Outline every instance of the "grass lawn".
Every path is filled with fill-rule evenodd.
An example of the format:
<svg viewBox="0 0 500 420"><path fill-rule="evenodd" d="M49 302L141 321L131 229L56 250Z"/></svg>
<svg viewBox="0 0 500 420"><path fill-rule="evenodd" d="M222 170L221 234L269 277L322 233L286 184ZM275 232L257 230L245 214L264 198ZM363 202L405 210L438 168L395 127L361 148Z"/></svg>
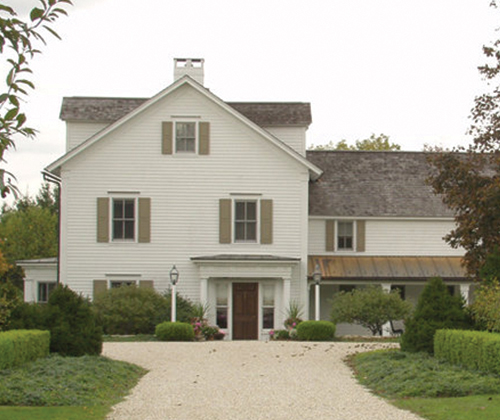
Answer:
<svg viewBox="0 0 500 420"><path fill-rule="evenodd" d="M35 420L39 419L64 420L103 420L112 406L117 403L135 386L139 379L147 372L138 366L97 356L69 357L63 357L56 355L52 355L47 358L38 360L19 367L0 371L0 419L18 420L17 419Z"/></svg>
<svg viewBox="0 0 500 420"><path fill-rule="evenodd" d="M397 350L391 350L357 354L348 360L353 368L359 381L377 394L389 399L392 403L401 408L410 410L429 420L491 420L499 418L500 408L500 377L479 372L471 371L443 362L439 361L428 355L420 353L416 354L404 353Z"/></svg>
<svg viewBox="0 0 500 420"><path fill-rule="evenodd" d="M109 411L110 407L106 406L95 406L91 407L0 407L0 420L100 420L104 419Z"/></svg>
<svg viewBox="0 0 500 420"><path fill-rule="evenodd" d="M427 399L416 398L400 400L395 401L394 404L403 409L409 410L418 414L425 418L436 420L497 420L500 416L500 395L492 395L490 396L481 395L474 396L451 398L425 398Z"/></svg>

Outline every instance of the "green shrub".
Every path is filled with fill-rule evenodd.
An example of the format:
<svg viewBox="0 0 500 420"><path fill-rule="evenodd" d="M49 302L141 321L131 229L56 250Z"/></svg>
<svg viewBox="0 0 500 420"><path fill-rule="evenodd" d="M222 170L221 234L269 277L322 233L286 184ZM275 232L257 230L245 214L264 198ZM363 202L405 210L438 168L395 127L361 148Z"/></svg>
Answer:
<svg viewBox="0 0 500 420"><path fill-rule="evenodd" d="M357 324L369 329L373 335L382 335L384 325L391 320L400 320L406 318L409 314L411 310L411 304L403 300L397 291L389 293L385 291L379 286L369 286L362 288L357 288L349 292L341 292L334 295L332 304L331 319L336 324L343 322Z"/></svg>
<svg viewBox="0 0 500 420"><path fill-rule="evenodd" d="M453 364L462 366L473 370L477 370L489 373L500 374L500 334L474 331L452 330L438 330L435 335L434 347L435 357L449 362Z"/></svg>
<svg viewBox="0 0 500 420"><path fill-rule="evenodd" d="M9 329L9 325L12 317L12 313L22 302L22 294L19 289L9 282L0 283L0 331L3 331Z"/></svg>
<svg viewBox="0 0 500 420"><path fill-rule="evenodd" d="M72 291L69 287L60 285L54 289L49 298L47 305L47 327L50 331L51 335L51 343L50 348L51 352L56 352L64 356L100 355L102 348L102 328L96 324L96 317L91 308L89 301Z"/></svg>
<svg viewBox="0 0 500 420"><path fill-rule="evenodd" d="M50 339L50 333L47 331L31 330L14 330L0 333L0 370L21 365L29 361L32 361L49 355Z"/></svg>
<svg viewBox="0 0 500 420"><path fill-rule="evenodd" d="M302 321L297 327L297 336L299 340L306 341L328 341L333 339L335 335L336 326L332 322L326 321Z"/></svg>
<svg viewBox="0 0 500 420"><path fill-rule="evenodd" d="M291 339L289 330L285 330L283 329L281 330L272 330L270 333L270 338L276 340L287 340Z"/></svg>
<svg viewBox="0 0 500 420"><path fill-rule="evenodd" d="M48 305L31 302L23 302L15 308L12 312L8 328L9 330L20 329L38 329L42 330L47 328Z"/></svg>
<svg viewBox="0 0 500 420"><path fill-rule="evenodd" d="M405 321L405 331L401 338L401 347L402 351L415 352L425 351L432 355L434 351L434 338L435 332L439 329L470 329L473 323L464 308L464 300L460 297L456 297L451 295L441 278L433 278L428 281L419 299L413 315Z"/></svg>
<svg viewBox="0 0 500 420"><path fill-rule="evenodd" d="M192 325L188 323L180 322L170 322L166 321L156 326L155 333L158 338L162 341L192 341L194 338L194 331Z"/></svg>
<svg viewBox="0 0 500 420"><path fill-rule="evenodd" d="M103 328L105 334L129 335L134 334L154 334L155 326L165 321L170 321L171 311L171 294L162 295L151 288L145 288L131 285L109 289L95 297L93 307ZM192 308L192 303L178 295L176 297L177 320L183 322L189 322Z"/></svg>

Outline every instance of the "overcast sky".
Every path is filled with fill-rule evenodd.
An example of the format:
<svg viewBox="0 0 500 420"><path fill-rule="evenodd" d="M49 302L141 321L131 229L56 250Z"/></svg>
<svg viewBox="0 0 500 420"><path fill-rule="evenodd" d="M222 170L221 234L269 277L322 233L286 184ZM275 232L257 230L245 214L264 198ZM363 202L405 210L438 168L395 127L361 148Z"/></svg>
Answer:
<svg viewBox="0 0 500 420"><path fill-rule="evenodd" d="M476 67L484 63L481 46L498 38L499 12L489 6L489 0L254 0L250 2L236 0L74 0L74 6L67 8L70 15L57 21L54 27L63 40L51 39L32 63L36 91L30 94L26 108L29 124L40 131L35 141L19 139L16 150L6 155L8 169L16 175L22 193L36 194L41 182L40 171L65 152L65 127L58 117L63 96L150 97L173 82L173 57L205 58L205 86L222 99L228 101L292 101L311 102L314 121L307 134L309 146L345 139L349 142L383 133L405 150L422 150L424 144L449 147L469 143L465 136L474 99L484 86ZM38 0L2 0L23 13L37 5Z"/></svg>

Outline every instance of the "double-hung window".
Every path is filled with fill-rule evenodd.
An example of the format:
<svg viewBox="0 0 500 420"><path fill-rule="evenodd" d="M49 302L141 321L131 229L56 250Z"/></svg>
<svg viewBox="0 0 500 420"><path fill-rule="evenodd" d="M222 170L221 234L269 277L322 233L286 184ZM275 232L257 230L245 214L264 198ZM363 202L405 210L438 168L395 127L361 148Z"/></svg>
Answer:
<svg viewBox="0 0 500 420"><path fill-rule="evenodd" d="M42 282L38 283L38 298L37 302L44 303L48 302L49 297L51 293L55 288L56 287L56 283L52 282Z"/></svg>
<svg viewBox="0 0 500 420"><path fill-rule="evenodd" d="M175 127L175 136L176 152L181 152L196 153L196 122L176 122Z"/></svg>
<svg viewBox="0 0 500 420"><path fill-rule="evenodd" d="M275 300L274 291L274 284L264 284L262 287L262 327L265 329L273 329L274 327Z"/></svg>
<svg viewBox="0 0 500 420"><path fill-rule="evenodd" d="M234 220L235 226L235 241L248 242L253 242L257 241L257 200L235 200L235 216Z"/></svg>
<svg viewBox="0 0 500 420"><path fill-rule="evenodd" d="M224 329L228 328L228 285L223 283L217 284L216 289L216 323L218 327Z"/></svg>
<svg viewBox="0 0 500 420"><path fill-rule="evenodd" d="M136 200L132 198L123 199L119 198L113 198L112 217L112 226L113 240L134 240L135 238L136 223L135 218L136 211L135 210L135 204Z"/></svg>
<svg viewBox="0 0 500 420"><path fill-rule="evenodd" d="M353 241L354 235L353 222L344 222L338 221L337 248L339 250L353 250Z"/></svg>

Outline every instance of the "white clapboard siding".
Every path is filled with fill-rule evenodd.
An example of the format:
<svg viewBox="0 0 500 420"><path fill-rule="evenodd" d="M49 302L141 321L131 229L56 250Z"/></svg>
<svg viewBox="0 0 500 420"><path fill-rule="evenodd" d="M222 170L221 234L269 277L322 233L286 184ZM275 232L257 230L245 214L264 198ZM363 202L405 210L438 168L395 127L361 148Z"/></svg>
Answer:
<svg viewBox="0 0 500 420"><path fill-rule="evenodd" d="M101 130L109 124L107 123L85 122L66 122L66 151L70 150L82 143L89 138Z"/></svg>
<svg viewBox="0 0 500 420"><path fill-rule="evenodd" d="M63 166L63 222L62 275L74 290L91 296L93 279L104 279L106 275L136 275L143 280L153 280L157 289L164 290L169 286L169 271L175 263L180 273L178 288L180 293L194 300L198 299L200 289L198 269L191 261L191 257L233 253L242 254L269 254L287 257L301 258L302 262L295 271L291 287L292 295L305 295L305 286L299 280L305 276L307 229L307 203L308 171L305 167L188 86L184 86L124 125ZM151 198L151 243L96 243L96 197L106 197L110 191L138 192L140 197ZM219 199L242 193L253 194L258 198L273 200L273 243L269 245L251 244L219 244ZM161 151L161 132L162 122L181 115L200 116L197 120L210 122L210 155L204 156L191 154L163 155Z"/></svg>
<svg viewBox="0 0 500 420"><path fill-rule="evenodd" d="M458 256L463 255L463 250L451 248L442 238L454 228L454 220L411 219L413 220L389 219L377 220L369 219L366 222L366 251L358 255L401 256ZM313 218L309 220L309 255L328 255L334 253L325 251L325 220ZM347 251L342 253L348 255ZM354 252L349 254L356 255Z"/></svg>
<svg viewBox="0 0 500 420"><path fill-rule="evenodd" d="M289 146L302 155L305 156L306 146L306 127L263 127L268 131L275 136L284 142Z"/></svg>

